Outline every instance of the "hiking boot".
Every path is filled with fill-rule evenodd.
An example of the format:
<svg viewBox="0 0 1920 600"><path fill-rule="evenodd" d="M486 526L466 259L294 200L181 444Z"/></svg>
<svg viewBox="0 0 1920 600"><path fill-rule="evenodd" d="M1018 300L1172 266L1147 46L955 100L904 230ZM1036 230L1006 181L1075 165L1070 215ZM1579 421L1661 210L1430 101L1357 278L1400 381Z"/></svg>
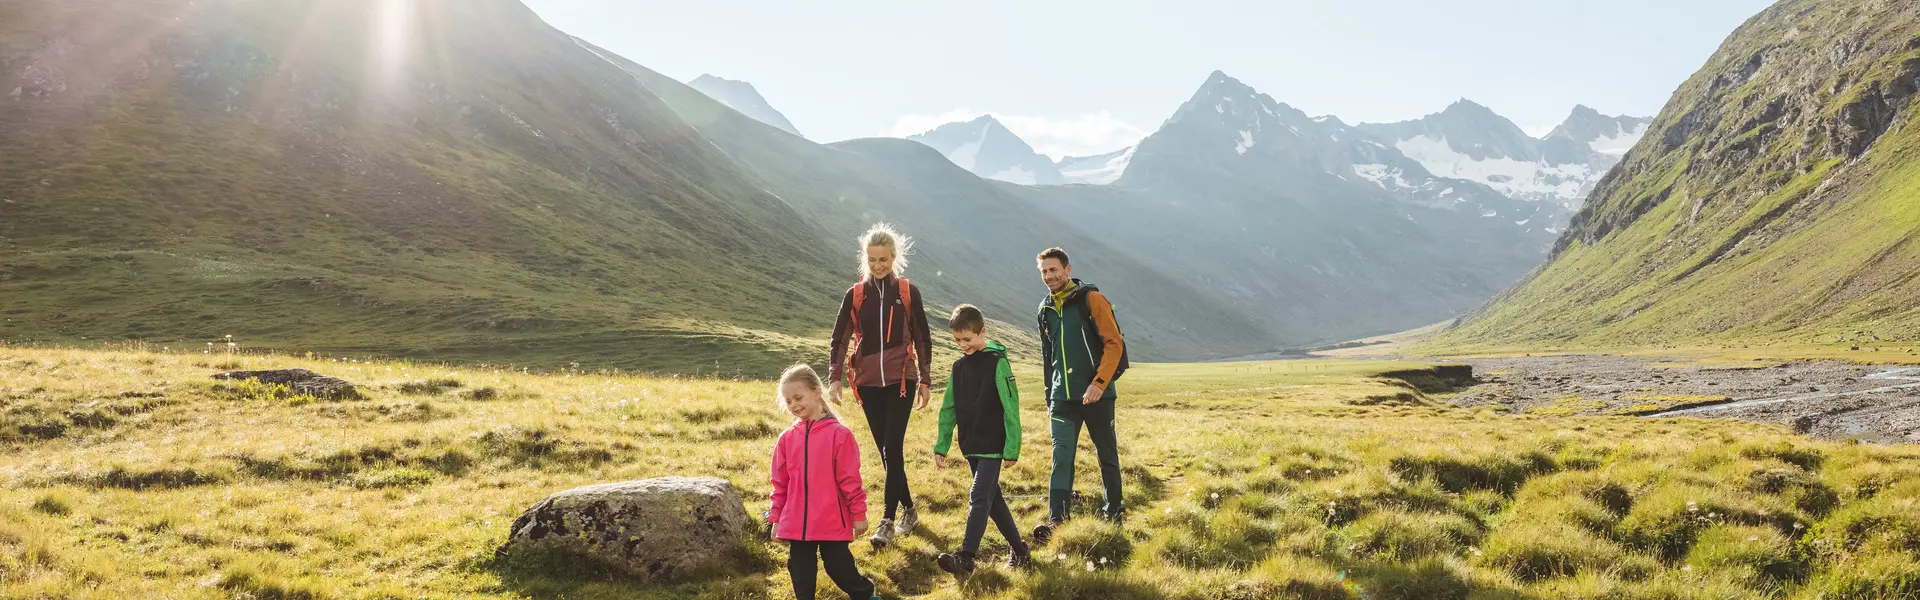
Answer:
<svg viewBox="0 0 1920 600"><path fill-rule="evenodd" d="M964 553L943 553L937 557L936 562L940 569L954 575L963 575L970 574L975 568L975 561L972 555Z"/></svg>
<svg viewBox="0 0 1920 600"><path fill-rule="evenodd" d="M882 519L879 523L870 539L871 543L875 549L880 549L892 544L895 533L894 522L890 519Z"/></svg>
<svg viewBox="0 0 1920 600"><path fill-rule="evenodd" d="M1102 519L1118 525L1124 524L1124 511L1108 512L1102 512L1101 515Z"/></svg>
<svg viewBox="0 0 1920 600"><path fill-rule="evenodd" d="M1014 570L1024 570L1030 568L1032 564L1031 552L1025 546L1011 549L1011 553L1006 565L1007 568Z"/></svg>
<svg viewBox="0 0 1920 600"><path fill-rule="evenodd" d="M903 537L911 534L917 525L918 521L917 510L912 507L903 507L903 511L898 521L895 525L895 533L899 536Z"/></svg>
<svg viewBox="0 0 1920 600"><path fill-rule="evenodd" d="M1046 523L1036 526L1029 537L1033 546L1044 546L1049 542L1055 530L1062 522L1050 520Z"/></svg>

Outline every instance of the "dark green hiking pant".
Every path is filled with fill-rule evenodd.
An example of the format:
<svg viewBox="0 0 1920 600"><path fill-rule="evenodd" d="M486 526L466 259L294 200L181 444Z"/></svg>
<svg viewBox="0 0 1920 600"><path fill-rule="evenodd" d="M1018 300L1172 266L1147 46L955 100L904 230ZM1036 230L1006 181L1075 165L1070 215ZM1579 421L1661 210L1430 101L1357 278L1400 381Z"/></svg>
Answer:
<svg viewBox="0 0 1920 600"><path fill-rule="evenodd" d="M1056 521L1067 520L1074 482L1075 460L1079 436L1083 424L1095 449L1105 495L1105 505L1101 508L1103 515L1116 516L1122 512L1122 475L1118 456L1114 417L1115 400L1107 400L1091 405L1077 405L1060 410L1050 410L1050 428L1052 443L1052 466L1049 495L1049 519Z"/></svg>

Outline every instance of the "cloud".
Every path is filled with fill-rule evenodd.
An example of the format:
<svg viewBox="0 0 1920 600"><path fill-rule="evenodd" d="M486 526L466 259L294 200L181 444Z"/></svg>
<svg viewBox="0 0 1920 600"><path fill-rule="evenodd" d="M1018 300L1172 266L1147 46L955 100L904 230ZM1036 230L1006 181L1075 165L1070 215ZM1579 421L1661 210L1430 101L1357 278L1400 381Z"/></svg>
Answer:
<svg viewBox="0 0 1920 600"><path fill-rule="evenodd" d="M1041 154L1054 158L1103 154L1136 144L1150 132L1116 118L1108 110L1063 117L1026 116L992 113L997 119ZM887 134L893 137L906 137L923 133L947 123L968 121L988 113L962 108L935 115L905 115L897 118Z"/></svg>

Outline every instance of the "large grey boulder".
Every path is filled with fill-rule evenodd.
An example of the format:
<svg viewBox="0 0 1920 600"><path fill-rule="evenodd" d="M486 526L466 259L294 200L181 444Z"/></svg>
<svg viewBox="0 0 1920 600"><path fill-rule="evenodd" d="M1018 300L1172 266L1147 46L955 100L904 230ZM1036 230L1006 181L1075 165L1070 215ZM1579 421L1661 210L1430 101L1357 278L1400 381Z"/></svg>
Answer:
<svg viewBox="0 0 1920 600"><path fill-rule="evenodd" d="M509 556L558 552L583 556L648 580L667 580L721 565L749 527L749 518L739 494L727 480L715 478L664 477L652 479L585 486L561 492L535 504L513 522L509 539L502 549Z"/></svg>

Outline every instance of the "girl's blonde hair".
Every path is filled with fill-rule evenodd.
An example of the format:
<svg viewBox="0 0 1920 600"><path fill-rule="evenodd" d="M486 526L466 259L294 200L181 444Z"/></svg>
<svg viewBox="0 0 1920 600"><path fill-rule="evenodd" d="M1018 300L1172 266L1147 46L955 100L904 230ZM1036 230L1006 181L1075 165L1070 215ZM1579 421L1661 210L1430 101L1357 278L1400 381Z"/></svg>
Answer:
<svg viewBox="0 0 1920 600"><path fill-rule="evenodd" d="M877 223L859 237L858 267L857 274L863 280L869 276L868 261L868 249L873 246L881 246L893 250L895 257L893 264L893 274L903 274L908 265L908 257L911 252L914 242L913 238L901 234L894 230L889 223Z"/></svg>
<svg viewBox="0 0 1920 600"><path fill-rule="evenodd" d="M785 384L798 380L816 393L824 393L824 384L822 379L810 365L802 363L794 365L785 370L779 379L776 391L776 406L784 414L789 412L789 401L783 391ZM830 407L826 404L823 396L822 405L824 412L824 416L837 418Z"/></svg>

